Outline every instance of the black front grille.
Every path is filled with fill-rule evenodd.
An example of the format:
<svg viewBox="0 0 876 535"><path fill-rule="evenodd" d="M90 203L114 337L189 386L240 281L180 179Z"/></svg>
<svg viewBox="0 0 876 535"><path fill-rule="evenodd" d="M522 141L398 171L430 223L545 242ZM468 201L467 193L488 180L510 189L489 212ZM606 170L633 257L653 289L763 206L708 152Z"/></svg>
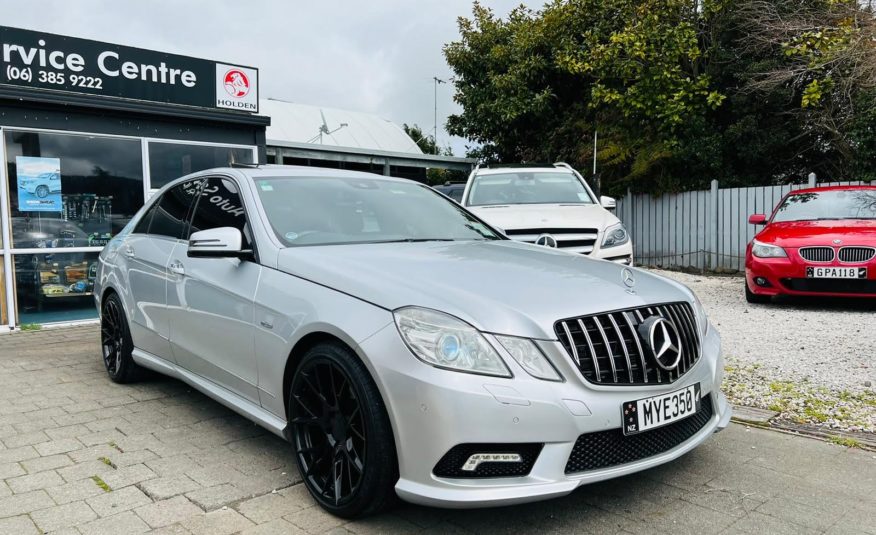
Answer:
<svg viewBox="0 0 876 535"><path fill-rule="evenodd" d="M555 324L555 333L585 379L593 384L622 385L637 385L653 383L671 383L689 370L700 358L700 341L693 311L688 303L671 303L562 320ZM657 366L652 351L638 333L638 327L651 316L660 316L674 324L681 338L682 354L678 365L673 371L667 371Z"/></svg>
<svg viewBox="0 0 876 535"><path fill-rule="evenodd" d="M522 235L535 235L548 234L560 236L567 234L598 234L598 230L594 228L530 228L528 229L514 229L506 230L505 234L509 236Z"/></svg>
<svg viewBox="0 0 876 535"><path fill-rule="evenodd" d="M780 280L784 286L793 291L824 293L859 294L876 294L876 280L864 279L826 279L804 278L784 278Z"/></svg>
<svg viewBox="0 0 876 535"><path fill-rule="evenodd" d="M842 247L839 251L838 256L840 261L846 263L865 263L872 259L876 254L876 248L868 247L857 247L852 246L848 247Z"/></svg>
<svg viewBox="0 0 876 535"><path fill-rule="evenodd" d="M817 247L807 247L799 249L799 253L802 258L808 261L817 262L832 262L834 258L834 249L831 247L826 247L821 246Z"/></svg>
<svg viewBox="0 0 876 535"><path fill-rule="evenodd" d="M528 475L543 447L542 443L510 443L506 444L488 443L468 443L455 446L448 451L434 467L433 474L439 477L456 478L481 478L520 477ZM521 462L492 462L482 463L473 471L465 471L461 469L471 455L476 453L518 453L521 457Z"/></svg>
<svg viewBox="0 0 876 535"><path fill-rule="evenodd" d="M706 395L701 400L700 411L685 419L665 426L633 435L625 436L620 428L604 431L580 435L576 441L565 468L565 473L569 474L621 465L654 456L670 450L691 438L709 422L713 415L711 395Z"/></svg>

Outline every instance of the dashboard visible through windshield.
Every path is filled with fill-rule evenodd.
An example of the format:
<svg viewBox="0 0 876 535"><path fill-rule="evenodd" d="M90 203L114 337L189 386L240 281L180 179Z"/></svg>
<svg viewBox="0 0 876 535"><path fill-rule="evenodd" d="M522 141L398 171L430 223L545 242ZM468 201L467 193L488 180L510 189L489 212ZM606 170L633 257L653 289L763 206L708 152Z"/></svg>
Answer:
<svg viewBox="0 0 876 535"><path fill-rule="evenodd" d="M503 238L459 206L431 189L419 184L372 178L305 177L274 177L256 179L256 187L273 231L286 247L313 245L433 241L498 240Z"/></svg>

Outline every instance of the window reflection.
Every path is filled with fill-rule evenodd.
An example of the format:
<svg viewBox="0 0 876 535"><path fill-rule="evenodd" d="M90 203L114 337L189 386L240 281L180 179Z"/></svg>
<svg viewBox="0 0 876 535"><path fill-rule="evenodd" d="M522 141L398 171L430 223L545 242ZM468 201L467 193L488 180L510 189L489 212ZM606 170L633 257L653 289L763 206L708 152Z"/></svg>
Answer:
<svg viewBox="0 0 876 535"><path fill-rule="evenodd" d="M151 189L156 189L162 187L173 180L191 173L218 167L226 167L233 163L253 163L253 153L251 148L210 146L179 143L149 142L148 146Z"/></svg>
<svg viewBox="0 0 876 535"><path fill-rule="evenodd" d="M142 152L140 140L65 134L7 131L4 135L11 207L13 246L17 248L36 248L102 246L125 226L143 202Z"/></svg>

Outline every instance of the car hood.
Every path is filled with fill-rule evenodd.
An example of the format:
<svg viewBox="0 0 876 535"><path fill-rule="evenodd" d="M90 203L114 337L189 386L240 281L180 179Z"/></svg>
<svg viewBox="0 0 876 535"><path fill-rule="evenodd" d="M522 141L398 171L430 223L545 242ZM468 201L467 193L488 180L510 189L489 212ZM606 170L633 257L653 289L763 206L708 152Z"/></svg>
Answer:
<svg viewBox="0 0 876 535"><path fill-rule="evenodd" d="M278 269L391 310L411 305L435 309L457 316L483 331L545 339L554 339L553 324L560 319L660 302L692 300L690 291L676 282L633 268L635 278L634 291L630 293L622 281L622 265L508 240L494 241L439 242L319 246L281 249L278 259Z"/></svg>
<svg viewBox="0 0 876 535"><path fill-rule="evenodd" d="M756 236L757 241L793 248L816 245L835 245L834 240L841 240L842 245L863 245L876 246L876 220L824 220L822 221L805 221L783 222L770 224Z"/></svg>
<svg viewBox="0 0 876 535"><path fill-rule="evenodd" d="M490 224L504 230L551 228L595 228L601 230L607 226L618 222L617 218L601 206L596 204L585 205L565 204L535 204L531 205L507 205L466 207L472 212Z"/></svg>

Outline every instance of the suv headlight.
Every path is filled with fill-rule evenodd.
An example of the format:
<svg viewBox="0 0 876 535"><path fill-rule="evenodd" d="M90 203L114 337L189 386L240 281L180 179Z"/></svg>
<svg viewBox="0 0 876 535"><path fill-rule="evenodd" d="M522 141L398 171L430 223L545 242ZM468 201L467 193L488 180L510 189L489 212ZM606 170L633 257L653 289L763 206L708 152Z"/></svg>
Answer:
<svg viewBox="0 0 876 535"><path fill-rule="evenodd" d="M764 258L774 258L787 257L787 254L783 248L753 240L752 247L752 253L755 257Z"/></svg>
<svg viewBox="0 0 876 535"><path fill-rule="evenodd" d="M457 371L503 377L511 377L511 373L500 356L490 344L475 328L459 319L447 314L433 310L417 307L405 307L394 311L394 318L401 337L415 356L424 362L433 366Z"/></svg>
<svg viewBox="0 0 876 535"><path fill-rule="evenodd" d="M618 223L609 227L606 229L602 243L602 247L605 248L619 246L629 242L629 236L625 228L622 223Z"/></svg>
<svg viewBox="0 0 876 535"><path fill-rule="evenodd" d="M508 336L494 335L497 340L503 347L526 372L536 378L551 381L562 381L562 378L535 344L534 342L528 339Z"/></svg>

